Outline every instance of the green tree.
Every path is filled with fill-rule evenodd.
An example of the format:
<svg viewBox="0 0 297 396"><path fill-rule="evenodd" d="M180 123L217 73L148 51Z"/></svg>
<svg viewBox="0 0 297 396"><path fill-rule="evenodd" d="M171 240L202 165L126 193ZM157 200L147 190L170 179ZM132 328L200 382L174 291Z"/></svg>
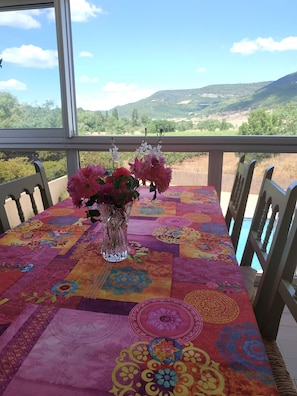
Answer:
<svg viewBox="0 0 297 396"><path fill-rule="evenodd" d="M139 125L139 120L138 113L137 109L134 108L132 112L131 120L132 126L133 127L135 127Z"/></svg>
<svg viewBox="0 0 297 396"><path fill-rule="evenodd" d="M221 119L220 129L221 131L225 131L230 129L233 128L233 125L230 123L225 120L227 119L223 119L222 121Z"/></svg>
<svg viewBox="0 0 297 396"><path fill-rule="evenodd" d="M296 135L297 133L297 103L295 102L290 102L286 104L279 107L275 109L274 114L277 119L277 130L278 134L285 135Z"/></svg>
<svg viewBox="0 0 297 396"><path fill-rule="evenodd" d="M141 117L141 123L143 126L147 126L147 125L149 122L150 121L148 116L146 114L142 114Z"/></svg>
<svg viewBox="0 0 297 396"><path fill-rule="evenodd" d="M112 115L115 119L119 120L119 117L117 108L113 108L115 109L112 109Z"/></svg>
<svg viewBox="0 0 297 396"><path fill-rule="evenodd" d="M35 172L35 170L33 164L25 157L14 157L16 158L11 158L7 160L0 160L0 183L2 183L22 177L26 176Z"/></svg>
<svg viewBox="0 0 297 396"><path fill-rule="evenodd" d="M248 121L242 124L239 128L239 135L273 135L277 133L277 119L275 115L271 114L263 109L258 109L251 112L248 117Z"/></svg>
<svg viewBox="0 0 297 396"><path fill-rule="evenodd" d="M193 129L193 123L190 119L189 121L183 121L177 122L176 127L177 130L182 132L184 131Z"/></svg>
<svg viewBox="0 0 297 396"><path fill-rule="evenodd" d="M19 103L16 97L15 97L9 93L5 92L0 92L0 128L15 128L20 122L24 117L24 109Z"/></svg>
<svg viewBox="0 0 297 396"><path fill-rule="evenodd" d="M176 121L164 120L160 119L162 120L154 120L149 123L147 127L149 133L159 133L159 132L162 128L163 132L174 132L176 128Z"/></svg>

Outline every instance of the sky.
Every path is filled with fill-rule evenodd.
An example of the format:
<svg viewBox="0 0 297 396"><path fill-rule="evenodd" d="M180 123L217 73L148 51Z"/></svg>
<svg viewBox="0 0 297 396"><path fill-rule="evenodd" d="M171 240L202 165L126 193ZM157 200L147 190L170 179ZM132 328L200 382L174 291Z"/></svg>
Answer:
<svg viewBox="0 0 297 396"><path fill-rule="evenodd" d="M215 84L231 84L274 81L288 74L297 72L297 0L251 0L247 1L227 0L70 0L72 24L73 52L75 75L76 99L77 106L89 110L105 110L148 97L156 91L199 88ZM59 84L58 56L54 14L52 9L0 12L0 57L2 64L0 71L0 92L9 92L22 103L42 105L51 100L57 106L61 105Z"/></svg>

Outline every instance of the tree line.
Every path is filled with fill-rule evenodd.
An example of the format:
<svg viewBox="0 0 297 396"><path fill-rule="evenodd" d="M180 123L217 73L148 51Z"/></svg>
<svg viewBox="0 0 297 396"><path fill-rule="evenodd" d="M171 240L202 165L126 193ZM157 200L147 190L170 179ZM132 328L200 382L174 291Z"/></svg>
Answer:
<svg viewBox="0 0 297 396"><path fill-rule="evenodd" d="M139 115L137 109L133 110L130 118L120 118L116 108L109 112L90 111L79 108L77 112L79 131L85 134L99 133L103 132L109 135L131 134L136 131L143 131L145 127L150 135L158 134L161 128L164 133L172 132L187 133L187 131L197 131L197 135L202 131L219 131L223 133L229 129L234 129L234 126L225 120L209 119L204 119L196 121L190 120L181 121L150 119L145 114ZM42 105L20 104L16 98L9 93L0 92L0 129L11 128L58 128L62 127L61 109L49 101ZM47 177L51 180L67 174L65 153L57 151L53 152L42 151L26 152L18 152L9 151L0 153L0 183L28 175L35 171L31 161L37 158L44 163ZM297 102L291 102L269 111L262 109L251 111L246 122L239 127L237 133L241 135L297 135ZM109 153L89 152L80 154L82 167L89 163L99 163L109 168ZM169 165L181 162L185 159L202 154L200 153L167 153L166 157ZM121 158L126 164L133 159L133 153L122 153ZM260 160L270 154L251 153L250 155Z"/></svg>
<svg viewBox="0 0 297 396"><path fill-rule="evenodd" d="M164 119L151 119L145 114L139 115L136 107L132 112L131 117L119 117L117 107L109 111L91 111L78 108L77 113L78 130L80 135L86 135L94 133L106 133L111 135L128 134L132 134L136 131L143 131L146 127L149 134L158 134L161 128L165 132L183 132L187 130L225 130L232 129L233 125L225 120L217 120L213 119L194 122L190 120L177 121ZM61 109L48 99L43 105L20 104L15 96L6 92L0 92L0 129L9 128L62 128L62 116Z"/></svg>

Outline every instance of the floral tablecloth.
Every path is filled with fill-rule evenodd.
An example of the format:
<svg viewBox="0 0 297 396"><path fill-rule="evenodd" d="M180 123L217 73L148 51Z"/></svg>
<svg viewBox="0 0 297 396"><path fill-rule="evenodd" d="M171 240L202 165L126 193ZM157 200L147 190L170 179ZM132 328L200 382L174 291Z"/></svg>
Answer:
<svg viewBox="0 0 297 396"><path fill-rule="evenodd" d="M216 193L212 187L171 187L153 202L149 192L142 188L140 200L134 202L128 228L129 240L129 256L122 263L108 263L100 256L101 223L92 224L84 218L84 209L75 209L68 198L0 237L0 395L10 396L93 395L164 395L278 395L276 389L249 299L241 277ZM151 354L151 343L160 340L172 354L172 339L181 347L178 359L166 362Z"/></svg>

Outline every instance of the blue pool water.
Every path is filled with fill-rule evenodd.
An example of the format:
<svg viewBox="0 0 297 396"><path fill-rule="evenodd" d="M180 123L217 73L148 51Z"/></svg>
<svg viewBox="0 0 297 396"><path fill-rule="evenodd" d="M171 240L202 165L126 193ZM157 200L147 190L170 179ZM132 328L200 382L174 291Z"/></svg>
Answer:
<svg viewBox="0 0 297 396"><path fill-rule="evenodd" d="M238 263L240 263L245 245L250 227L252 219L250 218L245 218L243 222L242 228L240 236L236 255ZM252 263L252 267L258 271L262 272L262 269L260 264L255 254Z"/></svg>

